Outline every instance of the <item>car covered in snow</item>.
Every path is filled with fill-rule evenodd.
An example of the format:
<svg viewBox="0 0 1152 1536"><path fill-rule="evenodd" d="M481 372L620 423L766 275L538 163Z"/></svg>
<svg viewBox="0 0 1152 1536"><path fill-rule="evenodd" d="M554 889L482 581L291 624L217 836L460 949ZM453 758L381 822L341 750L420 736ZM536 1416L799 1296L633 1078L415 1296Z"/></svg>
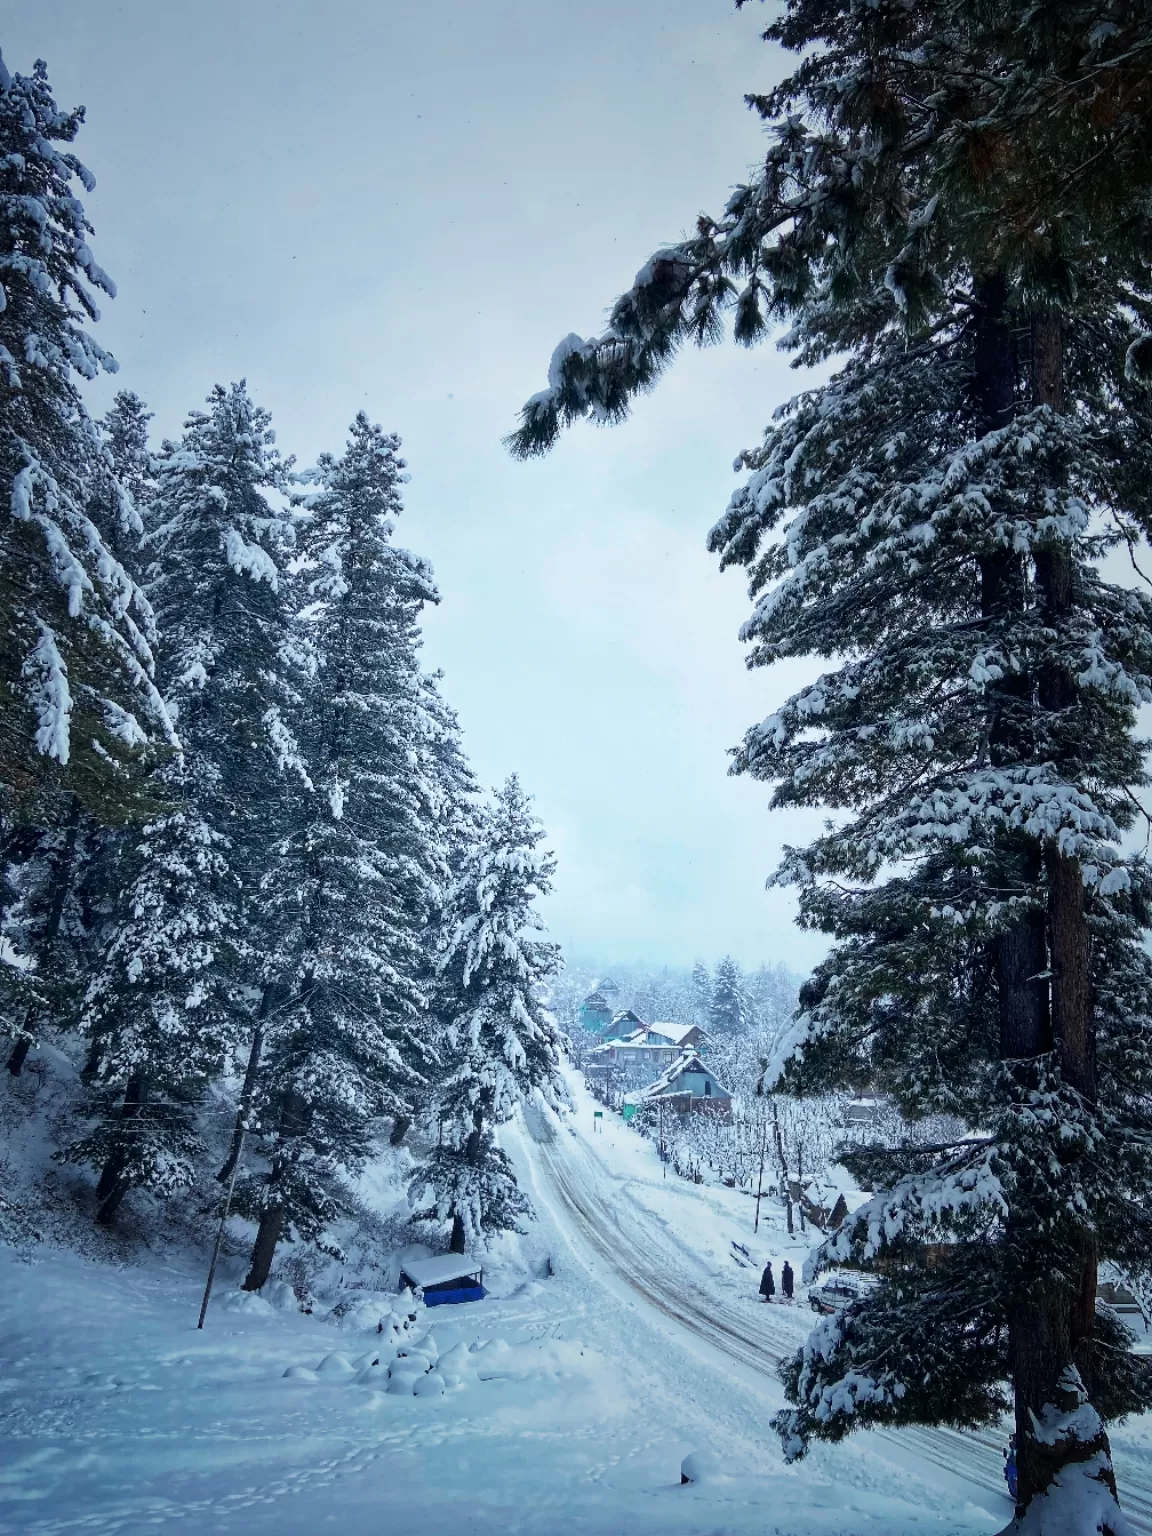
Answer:
<svg viewBox="0 0 1152 1536"><path fill-rule="evenodd" d="M811 1288L808 1295L809 1306L822 1315L834 1315L865 1296L875 1283L870 1278L853 1274L838 1273L832 1276L822 1284Z"/></svg>

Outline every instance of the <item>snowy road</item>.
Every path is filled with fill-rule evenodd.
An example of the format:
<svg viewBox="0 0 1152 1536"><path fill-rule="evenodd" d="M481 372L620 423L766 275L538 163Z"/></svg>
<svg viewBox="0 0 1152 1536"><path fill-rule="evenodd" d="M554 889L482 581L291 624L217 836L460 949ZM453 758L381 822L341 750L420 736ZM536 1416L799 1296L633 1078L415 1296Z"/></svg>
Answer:
<svg viewBox="0 0 1152 1536"><path fill-rule="evenodd" d="M754 1238L748 1196L665 1177L651 1146L616 1121L594 1137L591 1105L583 1098L574 1127L507 1126L508 1144L539 1213L523 1235L496 1239L486 1257L487 1299L422 1320L439 1358L462 1357L463 1377L442 1396L388 1390L389 1351L378 1337L376 1292L351 1286L343 1312L299 1313L289 1291L276 1306L236 1291L244 1259L231 1258L203 1331L196 1329L205 1255L173 1247L119 1267L46 1245L22 1257L0 1248L0 1529L15 1536L139 1536L168 1526L192 1536L392 1536L622 1536L994 1536L1010 1515L993 1441L931 1432L860 1434L786 1467L768 1423L784 1396L774 1366L804 1335L812 1317L805 1307L756 1304L757 1266L769 1257L800 1263L803 1238L790 1245L775 1214ZM1152 1467L1152 1420L1139 1420L1114 1434L1122 1491L1138 1531L1152 1533L1152 1499L1137 1477ZM679 1463L691 1451L713 1460L711 1474L692 1486L679 1485ZM402 1188L398 1170L379 1174L381 1209L390 1209L387 1180Z"/></svg>
<svg viewBox="0 0 1152 1536"><path fill-rule="evenodd" d="M676 1325L741 1366L776 1382L780 1358L793 1352L813 1321L800 1310L735 1303L717 1283L714 1267L702 1263L642 1201L636 1181L619 1172L573 1129L556 1129L555 1122L531 1109L525 1117L531 1143L530 1156L554 1215L644 1302ZM874 1431L866 1438L879 1442L877 1449L905 1464L908 1452L987 1493L1003 1496L1001 1440L988 1433L909 1428L898 1431ZM1152 1482L1143 1445L1132 1455L1117 1443L1116 1456L1123 1505L1135 1530L1152 1535Z"/></svg>

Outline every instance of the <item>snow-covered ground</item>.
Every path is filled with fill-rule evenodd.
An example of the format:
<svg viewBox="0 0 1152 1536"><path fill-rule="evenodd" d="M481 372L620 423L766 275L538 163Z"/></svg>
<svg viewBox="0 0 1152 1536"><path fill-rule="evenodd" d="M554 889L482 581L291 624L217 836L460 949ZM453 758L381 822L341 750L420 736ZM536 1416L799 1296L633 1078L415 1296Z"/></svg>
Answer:
<svg viewBox="0 0 1152 1536"><path fill-rule="evenodd" d="M298 1310L238 1296L233 1265L200 1333L195 1326L203 1274L199 1260L170 1253L124 1268L40 1245L28 1259L0 1251L0 1522L20 1534L139 1532L173 1524L190 1532L427 1536L502 1533L806 1533L997 1532L1009 1517L994 1440L933 1434L864 1435L785 1468L766 1420L782 1400L771 1364L805 1332L813 1315L801 1304L762 1306L755 1298L761 1262L804 1255L801 1240L789 1246L774 1209L755 1237L749 1196L666 1177L652 1147L610 1117L594 1132L591 1103L577 1086L577 1110L568 1127L533 1117L505 1137L539 1212L527 1238L502 1240L488 1262L494 1294L481 1303L420 1313L404 1335L395 1330L388 1296L370 1292L340 1321ZM1115 1431L1122 1494L1133 1494L1152 1449L1150 1426L1143 1420ZM681 1486L680 1460L698 1452L703 1479ZM753 1268L734 1258L733 1240L749 1248Z"/></svg>

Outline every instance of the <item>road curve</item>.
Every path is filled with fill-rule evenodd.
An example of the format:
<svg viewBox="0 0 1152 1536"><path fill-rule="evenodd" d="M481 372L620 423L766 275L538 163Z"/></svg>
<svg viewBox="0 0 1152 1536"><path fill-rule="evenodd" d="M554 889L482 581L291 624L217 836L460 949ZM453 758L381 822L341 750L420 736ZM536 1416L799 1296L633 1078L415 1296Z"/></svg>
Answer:
<svg viewBox="0 0 1152 1536"><path fill-rule="evenodd" d="M607 1171L576 1135L557 1135L554 1121L533 1108L524 1111L532 1158L555 1201L581 1239L646 1303L735 1361L766 1377L779 1380L778 1362L797 1348L797 1334L774 1319L770 1307L746 1314L690 1276L674 1260L683 1257L659 1222L636 1203L601 1199L596 1191ZM914 1450L919 1457L986 1491L1004 1494L1001 1441L988 1433L914 1427L870 1431L891 1444ZM1152 1485L1133 1488L1127 1475L1121 1486L1122 1503L1131 1526L1143 1536L1152 1536ZM629 1181L619 1180L621 1194Z"/></svg>

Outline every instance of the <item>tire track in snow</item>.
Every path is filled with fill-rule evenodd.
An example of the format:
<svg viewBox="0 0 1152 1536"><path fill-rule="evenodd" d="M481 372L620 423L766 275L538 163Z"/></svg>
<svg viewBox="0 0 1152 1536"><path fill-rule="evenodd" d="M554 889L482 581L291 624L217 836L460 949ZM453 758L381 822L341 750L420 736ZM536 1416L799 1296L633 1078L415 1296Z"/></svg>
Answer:
<svg viewBox="0 0 1152 1536"><path fill-rule="evenodd" d="M531 1143L530 1150L565 1213L580 1230L580 1235L637 1295L673 1322L764 1377L779 1382L779 1360L797 1349L796 1333L773 1325L770 1316L746 1317L721 1297L694 1282L679 1268L687 1256L661 1221L632 1201L624 1218L615 1201L602 1199L603 1180L613 1176L575 1136L557 1136L554 1125L536 1109L525 1109L525 1120ZM1004 1495L1001 1443L988 1433L911 1427L895 1430L875 1429L870 1432L894 1447L913 1450L921 1459L987 1491ZM1152 1536L1152 1485L1134 1484L1129 1467L1121 1479L1121 1503L1133 1529ZM614 1179L614 1194L624 1195L630 1179Z"/></svg>

